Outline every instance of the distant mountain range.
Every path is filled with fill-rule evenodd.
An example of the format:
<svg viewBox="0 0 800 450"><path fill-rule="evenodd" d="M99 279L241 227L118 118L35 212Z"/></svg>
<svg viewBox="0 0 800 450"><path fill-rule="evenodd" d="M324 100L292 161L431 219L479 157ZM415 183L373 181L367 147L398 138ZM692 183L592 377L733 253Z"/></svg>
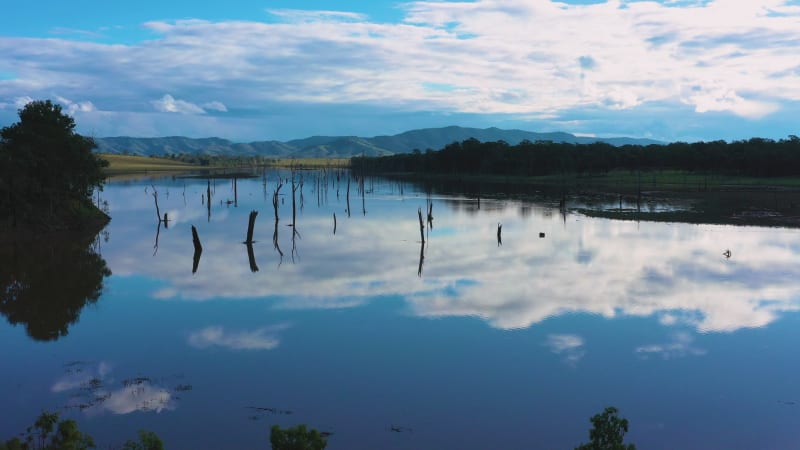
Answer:
<svg viewBox="0 0 800 450"><path fill-rule="evenodd" d="M123 137L95 138L99 153L126 154L148 156L163 156L174 154L214 155L313 158L347 158L360 155L379 156L401 153L409 153L416 149L424 151L428 149L438 150L451 143L463 141L472 138L485 142L502 140L514 146L524 140L575 143L586 143L603 142L618 146L629 144L645 145L663 143L655 140L622 137L606 138L584 137L562 132L541 133L518 130L506 130L495 128L480 129L451 126L442 128L433 128L414 130L391 136L360 137L354 136L317 136L283 142L279 141L262 141L246 143L236 143L222 138L205 138L199 139L182 137L145 138Z"/></svg>

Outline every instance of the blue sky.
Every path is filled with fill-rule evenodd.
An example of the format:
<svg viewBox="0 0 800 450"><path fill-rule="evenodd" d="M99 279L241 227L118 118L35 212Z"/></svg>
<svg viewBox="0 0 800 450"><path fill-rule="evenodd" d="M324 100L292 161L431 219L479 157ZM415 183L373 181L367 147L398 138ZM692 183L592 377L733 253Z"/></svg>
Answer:
<svg viewBox="0 0 800 450"><path fill-rule="evenodd" d="M56 1L19 2L0 16L0 125L16 122L16 110L28 100L49 98L61 103L75 118L80 132L94 136L218 136L240 141L297 138L321 134L375 136L417 128L453 125L570 132L583 135L647 137L664 140L744 139L754 136L777 138L800 133L800 2L793 0L726 0L596 1L499 0L401 2L250 0L230 2L165 1L113 2L92 0Z"/></svg>

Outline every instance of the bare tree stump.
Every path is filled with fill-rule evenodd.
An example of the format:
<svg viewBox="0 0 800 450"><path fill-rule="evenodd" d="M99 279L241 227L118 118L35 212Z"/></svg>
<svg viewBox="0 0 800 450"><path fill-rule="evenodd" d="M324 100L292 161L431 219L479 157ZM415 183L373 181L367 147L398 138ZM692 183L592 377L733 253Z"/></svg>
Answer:
<svg viewBox="0 0 800 450"><path fill-rule="evenodd" d="M249 213L249 220L247 233L247 237L245 243L248 244L253 244L253 234L256 217L258 212L254 210Z"/></svg>

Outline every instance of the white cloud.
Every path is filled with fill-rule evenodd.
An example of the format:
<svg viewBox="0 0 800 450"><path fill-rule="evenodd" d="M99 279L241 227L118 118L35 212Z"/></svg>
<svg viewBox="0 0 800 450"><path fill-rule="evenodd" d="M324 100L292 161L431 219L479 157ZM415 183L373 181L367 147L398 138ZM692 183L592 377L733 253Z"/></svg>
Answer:
<svg viewBox="0 0 800 450"><path fill-rule="evenodd" d="M671 341L663 344L655 344L640 346L635 349L635 353L645 358L649 355L659 355L664 359L671 359L689 356L699 356L707 354L705 350L692 346L694 339L689 333L683 332L678 332L673 335Z"/></svg>
<svg viewBox="0 0 800 450"><path fill-rule="evenodd" d="M66 98L60 96L56 96L56 100L60 103L66 108L66 112L70 115L74 116L78 112L84 113L96 111L94 104L90 101L74 102Z"/></svg>
<svg viewBox="0 0 800 450"><path fill-rule="evenodd" d="M259 328L251 331L237 331L233 332L224 330L222 326L210 326L190 334L188 338L189 344L197 348L205 348L214 346L218 346L236 350L270 350L278 347L280 341L277 335L278 332L287 328L287 325L277 325L275 326Z"/></svg>
<svg viewBox="0 0 800 450"><path fill-rule="evenodd" d="M0 84L0 99L18 98L24 85L26 94L45 99L54 90L75 98L85 97L88 91L112 111L136 112L138 99L164 95L151 103L158 111L193 115L226 110L258 111L275 102L378 105L398 111L427 111L544 116L589 107L622 111L648 104L692 105L697 113L725 112L754 120L778 111L783 102L800 101L800 84L794 74L800 39L800 6L773 0L745 2L726 0L666 5L655 2L609 2L587 5L570 5L552 1L482 0L471 2L415 2L404 5L405 19L399 23L376 23L356 12L326 11L270 10L277 22L188 20L173 22L148 22L145 26L161 36L134 45L114 45L59 39L0 38L0 66L15 67L16 82ZM457 93L425 88L434 85L458 86ZM226 100L224 104L206 99L209 94ZM180 100L162 92L182 92Z"/></svg>
<svg viewBox="0 0 800 450"><path fill-rule="evenodd" d="M197 105L187 101L175 99L170 94L165 94L161 99L152 101L151 103L157 111L170 113L191 114L205 114L206 112L204 109Z"/></svg>
<svg viewBox="0 0 800 450"><path fill-rule="evenodd" d="M221 102L217 101L214 101L203 104L203 108L207 110L212 110L222 112L226 112L228 111L226 106Z"/></svg>
<svg viewBox="0 0 800 450"><path fill-rule="evenodd" d="M328 11L310 10L288 9L267 9L268 13L281 19L288 22L301 22L338 21L352 22L357 21L363 21L367 20L367 16L363 14L343 11Z"/></svg>
<svg viewBox="0 0 800 450"><path fill-rule="evenodd" d="M29 103L33 102L35 100L29 96L22 96L20 97L16 97L14 100L14 105L18 108L22 108Z"/></svg>

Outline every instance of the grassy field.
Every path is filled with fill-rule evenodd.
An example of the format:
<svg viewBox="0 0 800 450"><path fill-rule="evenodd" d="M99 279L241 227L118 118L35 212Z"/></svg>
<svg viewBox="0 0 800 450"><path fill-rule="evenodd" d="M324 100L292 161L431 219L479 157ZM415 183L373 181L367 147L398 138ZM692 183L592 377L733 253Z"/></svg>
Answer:
<svg viewBox="0 0 800 450"><path fill-rule="evenodd" d="M137 173L162 172L173 172L198 170L201 166L176 161L164 158L155 158L139 156L117 155L107 154L98 155L109 162L109 166L104 170L107 175L113 175Z"/></svg>
<svg viewBox="0 0 800 450"><path fill-rule="evenodd" d="M288 168L317 168L321 169L326 168L348 168L350 165L350 159L344 158L300 158L296 159L292 158L288 158L284 159L274 159L269 162L269 166L273 167Z"/></svg>
<svg viewBox="0 0 800 450"><path fill-rule="evenodd" d="M236 167L227 165L211 166L202 166L178 161L166 158L107 154L100 154L102 158L109 161L109 167L105 168L105 173L110 176L115 176L136 174L167 173L178 173L190 171L231 169ZM349 159L303 158L305 159L275 159L267 161L267 165L271 167L290 168L344 168L349 167Z"/></svg>

